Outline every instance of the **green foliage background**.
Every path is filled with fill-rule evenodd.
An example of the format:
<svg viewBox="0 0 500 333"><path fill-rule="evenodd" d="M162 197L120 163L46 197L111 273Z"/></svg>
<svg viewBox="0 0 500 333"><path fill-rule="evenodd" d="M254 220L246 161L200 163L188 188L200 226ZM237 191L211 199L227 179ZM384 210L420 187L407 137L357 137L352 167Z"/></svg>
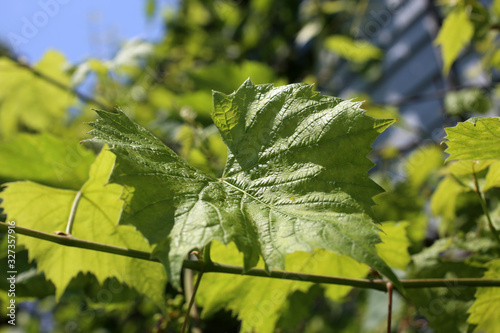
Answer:
<svg viewBox="0 0 500 333"><path fill-rule="evenodd" d="M323 61L325 52L346 60L350 69L376 82L384 52L352 32L368 1L230 0L190 0L164 12L166 35L156 45L136 40L125 43L111 60L90 59L78 64L68 64L61 53L51 50L37 64L27 65L6 50L0 58L0 145L1 221L16 220L19 225L51 233L64 230L76 193L83 195L73 229L74 237L156 253L162 259L174 253L160 223L175 210L167 205L141 213L143 224L124 225L137 208L164 194L167 187L178 186L191 195L189 184L158 177L165 165L155 163L172 159L176 172L185 168L216 187L215 179L226 175L226 159L250 164L252 157L238 158L243 142L263 151L267 143L256 135L242 141L243 134L258 127L247 126L241 114L260 111L234 101L244 93L259 96L282 90L259 84L273 83L275 88L289 83L316 84L314 90L325 92L327 79L335 75ZM475 87L449 92L444 97L446 144L421 142L405 150L379 144L368 156L379 164L370 175L385 191L381 191L365 174L372 165L365 157L376 135L393 121L382 118L401 118L394 126L407 127L396 107L375 104L359 91L366 114L358 110L358 103L323 97L299 90L293 97L312 104L322 98L333 106L348 104L356 123L346 115L334 130L354 131L364 118L373 132L362 140L353 134L352 144L338 145L331 167L355 150L364 170L342 169L332 178L344 176L366 187L365 191L343 190L364 204L354 213L363 215L355 232L382 264L366 260L354 250L332 252L338 244L318 243L308 250L284 239L271 244L284 250L279 260L240 240L237 231L227 239L217 231L201 239L188 239L166 263L167 271L159 264L65 247L19 235L15 260L18 272L16 300L25 304L18 308L17 326L25 331L136 332L180 332L192 280L187 273L179 275L183 256L195 245L212 241L212 261L243 266L241 251L253 252L246 260L247 267L284 268L290 271L355 278L378 277L365 262L396 282L393 272L401 279L475 277L500 278L500 241L494 231L500 229L500 123L498 118L475 118L498 115L498 90L495 85L488 91ZM348 287L208 273L202 280L191 330L210 332L385 332L387 300L385 293ZM500 288L426 288L394 295L393 332L500 332ZM443 23L435 42L443 56L443 75L447 75L464 48L471 48L481 57L481 69L491 78L500 67L498 44L500 0L487 7L477 0L440 1ZM96 125L94 141L89 141L90 122L101 124L92 108L112 111L117 104L123 111L116 125ZM8 283L0 280L1 331L12 332L5 315ZM148 183L127 176L129 170L146 170L156 173ZM78 89L89 76L97 80L91 97L82 95ZM7 266L7 238L2 233L0 259L2 269ZM160 9L150 0L145 1L145 16ZM151 157L143 152L144 145L164 153ZM379 230L362 224L372 218L381 224ZM256 180L257 175L233 172L232 176ZM279 165L261 172L259 178L280 169ZM186 223L191 229L182 236L188 237L200 225ZM310 145L310 155L328 155ZM305 52L296 47L297 43L311 43ZM303 199L286 193L287 200ZM402 170L404 180L392 176ZM321 110L313 108L310 116L318 115ZM247 77L257 86L248 86ZM104 119L113 115L100 112ZM259 194L259 187L248 187ZM112 144L111 151L102 142ZM223 191L235 196L227 187Z"/></svg>

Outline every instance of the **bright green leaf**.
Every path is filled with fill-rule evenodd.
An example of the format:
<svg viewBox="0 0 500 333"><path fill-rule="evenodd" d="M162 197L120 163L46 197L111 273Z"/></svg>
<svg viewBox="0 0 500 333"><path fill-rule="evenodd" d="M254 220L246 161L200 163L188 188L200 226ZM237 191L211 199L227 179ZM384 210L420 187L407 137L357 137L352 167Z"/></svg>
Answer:
<svg viewBox="0 0 500 333"><path fill-rule="evenodd" d="M329 37L325 40L325 47L329 50L335 53L349 61L360 63L364 63L370 60L378 60L382 58L382 53L381 49L364 40L354 40L349 37L340 35L337 35Z"/></svg>
<svg viewBox="0 0 500 333"><path fill-rule="evenodd" d="M430 145L419 148L412 153L407 160L405 164L405 168L410 182L413 188L418 189L426 182L430 175L441 167L442 167L444 162L442 149L435 145Z"/></svg>
<svg viewBox="0 0 500 333"><path fill-rule="evenodd" d="M405 270L407 265L410 263L411 259L408 250L410 243L407 236L406 229L410 223L406 222L394 223L396 222L386 222L382 224L383 233L381 235L382 243L376 244L377 252L379 255L390 267Z"/></svg>
<svg viewBox="0 0 500 333"><path fill-rule="evenodd" d="M498 17L500 17L500 0L494 0L492 4L491 3L491 8L494 14Z"/></svg>
<svg viewBox="0 0 500 333"><path fill-rule="evenodd" d="M52 130L58 126L62 126L67 114L67 110L75 101L74 95L54 85L47 80L43 79L7 58L0 58L0 71L2 79L0 81L0 138L8 138L17 132L19 128L26 127L31 130L39 131ZM70 77L64 71L66 61L62 55L54 51L49 51L37 65L33 66L36 70L58 82L70 86Z"/></svg>
<svg viewBox="0 0 500 333"><path fill-rule="evenodd" d="M4 181L25 180L31 180L46 185L56 186L62 188L79 189L87 179L90 166L95 158L94 153L86 149L80 144L55 137L47 133L41 134L19 134L15 139L0 144L0 180Z"/></svg>
<svg viewBox="0 0 500 333"><path fill-rule="evenodd" d="M500 159L500 118L472 118L467 121L459 123L454 127L444 128L447 134L446 138L448 147L446 151L450 155L447 160L456 160L454 159L471 160Z"/></svg>
<svg viewBox="0 0 500 333"><path fill-rule="evenodd" d="M431 209L432 213L436 216L442 216L445 220L451 221L455 218L456 214L455 213L456 201L459 194L469 191L469 189L458 182L455 178L451 176L447 176L440 182L431 199Z"/></svg>
<svg viewBox="0 0 500 333"><path fill-rule="evenodd" d="M373 165L366 157L373 141L393 120L376 119L366 116L357 103L319 95L308 84L296 84L274 88L270 85L254 85L249 79L233 94L214 93L214 119L229 150L228 158L224 174L220 179L212 178L190 166L149 132L130 120L120 111L113 113L97 111L102 118L92 124L94 141L111 143L118 157L112 180L125 186L127 203L122 221L132 223L153 243L157 243L156 253L165 264L172 282L178 286L182 263L188 252L195 248L201 248L215 239L225 244L235 242L239 250L244 253L244 265L246 269L253 267L262 255L268 269L283 269L286 255L297 251L311 252L320 248L344 254L369 265L397 283L397 277L376 254L375 246L380 240L377 227L370 219L373 196L381 192L381 188L370 179L367 172Z"/></svg>
<svg viewBox="0 0 500 333"><path fill-rule="evenodd" d="M441 46L443 57L444 66L443 67L443 71L446 75L450 70L451 66L458 56L461 50L470 43L472 37L474 32L474 26L470 21L465 9L459 6L457 6L451 13L447 15L436 39L435 43Z"/></svg>
<svg viewBox="0 0 500 333"><path fill-rule="evenodd" d="M477 326L474 332L500 333L500 327L499 323L500 313L500 288L496 288L478 288L475 295L476 300L468 312L470 315L468 319L468 323L476 324ZM498 259L485 264L488 270L484 275L485 279L500 279L500 259Z"/></svg>
<svg viewBox="0 0 500 333"><path fill-rule="evenodd" d="M244 276L238 276L222 274L206 274L203 278L197 296L197 301L203 308L202 317L208 317L222 309L231 310L242 322L241 332L257 331L262 333L275 332L275 326L283 311L291 294L296 291L307 292L314 284L301 280L294 281ZM322 250L318 250L311 253L298 252L287 256L286 261L286 269L292 272L336 276L354 278L361 278L367 275L369 267L355 261L348 257ZM216 242L211 246L211 256L214 261L237 265L241 263L241 255L233 244L226 247ZM353 287L334 285L324 285L326 297L336 300L341 300ZM258 266L264 267L262 260Z"/></svg>
<svg viewBox="0 0 500 333"><path fill-rule="evenodd" d="M488 168L491 164L495 162L495 160L461 160L457 161L454 161L450 163L444 168L439 173L444 175L451 174L459 176L472 175L473 173L477 173L483 170Z"/></svg>
<svg viewBox="0 0 500 333"><path fill-rule="evenodd" d="M124 282L150 298L159 306L163 308L163 292L166 282L166 277L161 265L151 262L94 251L64 246L30 237L19 236L18 243L26 246L29 250L30 260L36 260L38 267L56 287L56 296L60 297L71 280L80 272L89 272L95 275L101 285L108 278L116 277L119 281ZM77 238L122 247L145 251L150 251L150 247L142 235L131 226L117 226L123 204L121 199L122 187L116 184L106 184L115 161L115 155L104 149L91 167L89 179L81 189L81 198L77 206L72 235ZM57 189L30 182L16 182L6 184L7 188L0 194L3 201L2 206L7 214L8 220L13 220L20 226L51 233L65 230L72 206L76 196L77 191Z"/></svg>
<svg viewBox="0 0 500 333"><path fill-rule="evenodd" d="M500 187L500 161L498 161L490 165L488 172L486 176L486 182L482 190L484 191L488 191L490 189L494 187Z"/></svg>

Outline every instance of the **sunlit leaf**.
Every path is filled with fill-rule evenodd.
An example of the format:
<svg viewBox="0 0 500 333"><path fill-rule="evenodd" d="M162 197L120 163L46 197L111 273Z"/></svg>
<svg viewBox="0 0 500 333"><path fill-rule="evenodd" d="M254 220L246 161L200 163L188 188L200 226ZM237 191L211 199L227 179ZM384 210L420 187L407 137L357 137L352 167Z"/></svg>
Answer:
<svg viewBox="0 0 500 333"><path fill-rule="evenodd" d="M485 191L495 187L500 187L500 161L497 161L489 166L489 168L488 172L486 176L486 182L482 190Z"/></svg>
<svg viewBox="0 0 500 333"><path fill-rule="evenodd" d="M450 221L454 219L456 215L455 211L457 196L461 193L463 193L470 190L470 189L457 182L457 179L451 176L447 176L439 184L431 199L431 209L432 213L436 216L441 216L445 219Z"/></svg>
<svg viewBox="0 0 500 333"><path fill-rule="evenodd" d="M441 49L443 56L443 63L444 61L443 71L446 75L448 73L453 63L457 58L461 50L470 43L472 37L474 32L474 27L470 20L464 7L457 6L452 12L448 14L444 20L443 24L435 41L436 44L441 45Z"/></svg>
<svg viewBox="0 0 500 333"><path fill-rule="evenodd" d="M377 226L370 220L372 197L382 191L368 176L367 172L373 165L366 157L373 141L393 120L376 119L366 116L357 103L319 95L308 84L296 84L275 88L271 85L256 85L247 80L237 91L230 95L214 92L214 109L213 118L230 152L223 176L219 179L208 176L189 165L150 133L130 120L120 111L113 113L98 111L101 118L92 124L94 141L111 143L118 157L112 180L125 186L126 207L122 218L124 222L133 223L151 242L157 244L156 253L164 263L173 283L179 286L179 276L183 261L190 250L203 247L215 239L225 244L233 242L244 255L244 265L246 269L253 267L261 256L270 270L284 268L285 255L299 251L311 252L320 248L347 255L371 266L398 284L396 276L376 254L375 246L380 240Z"/></svg>
<svg viewBox="0 0 500 333"><path fill-rule="evenodd" d="M496 333L500 332L499 317L500 319L500 288L478 288L475 295L476 299L468 312L470 315L467 322L477 325L474 332L481 332ZM488 263L485 265L488 270L484 275L485 279L500 279L500 260L498 259Z"/></svg>
<svg viewBox="0 0 500 333"><path fill-rule="evenodd" d="M415 150L406 161L405 168L411 185L416 189L420 188L427 180L431 174L443 166L444 158L442 149L435 145L428 145Z"/></svg>
<svg viewBox="0 0 500 333"><path fill-rule="evenodd" d="M231 310L242 322L241 332L246 332L254 330L261 333L274 332L276 323L281 316L291 294L297 291L307 292L314 284L300 279L294 281L244 276L239 276L220 274L208 274L203 277L197 298L203 309L202 317L208 317L222 309ZM369 271L369 267L359 263L348 257L322 250L318 250L311 253L298 252L287 256L286 261L286 269L291 272L354 278L363 278ZM211 252L213 261L236 265L241 263L241 255L233 244L226 247L218 243L213 243ZM341 300L353 287L334 285L323 285L326 296L334 300ZM261 260L257 266L263 268L264 264Z"/></svg>
<svg viewBox="0 0 500 333"><path fill-rule="evenodd" d="M454 127L445 128L447 134L446 138L448 147L446 151L450 155L447 160L453 160L457 159L468 160L475 160L496 159L500 158L500 118L472 118L467 121L459 123Z"/></svg>
<svg viewBox="0 0 500 333"><path fill-rule="evenodd" d="M340 35L337 35L329 37L325 40L325 47L329 50L335 53L349 61L360 63L364 63L370 60L377 60L382 58L382 52L379 48L364 40L354 40L349 37Z"/></svg>
<svg viewBox="0 0 500 333"><path fill-rule="evenodd" d="M73 94L59 87L48 80L41 78L34 73L7 58L0 58L0 73L1 77L0 84L0 138L8 138L24 127L36 131L53 131L62 126L67 116L69 107L76 102ZM41 61L34 66L35 69L60 84L70 86L70 77L64 70L67 61L60 53L53 51L48 51Z"/></svg>
<svg viewBox="0 0 500 333"><path fill-rule="evenodd" d="M56 286L56 296L60 297L71 280L80 272L89 272L95 275L101 285L108 278L116 277L119 281L124 282L150 298L159 306L163 308L163 292L166 282L164 270L160 264L101 252L63 246L43 240L19 235L18 244L27 246L31 260L36 260L38 268ZM150 247L142 235L131 226L117 226L123 204L121 199L122 187L116 184L106 184L114 164L115 156L107 150L103 150L91 167L89 179L80 190L81 198L77 206L72 235L81 239L127 248L145 251L150 251ZM8 183L6 188L0 195L3 200L2 206L7 214L9 220L15 221L16 225L51 233L65 230L77 191L53 188L26 181L20 182Z"/></svg>
<svg viewBox="0 0 500 333"><path fill-rule="evenodd" d="M382 224L382 231L381 235L382 243L377 244L377 252L379 255L390 267L405 270L407 265L410 263L411 259L408 250L410 243L406 234L406 229L410 223L406 222L394 223L396 222L386 222Z"/></svg>
<svg viewBox="0 0 500 333"><path fill-rule="evenodd" d="M15 139L0 144L0 180L6 181L23 180L31 180L46 185L56 186L62 188L79 189L87 179L89 168L95 158L94 153L86 149L79 143L57 138L47 133L37 135L31 134L19 134Z"/></svg>

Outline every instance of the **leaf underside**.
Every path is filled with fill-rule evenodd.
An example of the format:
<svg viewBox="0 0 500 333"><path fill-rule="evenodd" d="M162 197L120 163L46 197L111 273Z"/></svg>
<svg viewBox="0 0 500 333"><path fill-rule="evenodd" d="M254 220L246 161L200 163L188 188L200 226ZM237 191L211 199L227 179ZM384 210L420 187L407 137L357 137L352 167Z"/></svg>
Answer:
<svg viewBox="0 0 500 333"><path fill-rule="evenodd" d="M371 219L372 197L383 190L369 178L367 171L374 165L366 158L374 139L394 121L367 117L358 103L320 95L308 84L294 84L275 88L271 85L255 85L248 79L239 89L230 95L214 92L214 111L212 117L230 151L222 178L213 178L190 166L152 134L132 121L122 111L113 112L97 111L101 118L92 123L92 141L109 143L117 157L117 162L110 180L125 187L125 204L122 222L134 224L156 248L155 253L165 265L171 282L178 287L183 260L191 249L201 248L215 239L226 245L233 241L244 257L244 268L251 269L262 256L267 269L284 269L286 255L298 251L310 252L319 248L347 255L374 268L399 285L393 272L376 253L375 244L379 243L378 229Z"/></svg>

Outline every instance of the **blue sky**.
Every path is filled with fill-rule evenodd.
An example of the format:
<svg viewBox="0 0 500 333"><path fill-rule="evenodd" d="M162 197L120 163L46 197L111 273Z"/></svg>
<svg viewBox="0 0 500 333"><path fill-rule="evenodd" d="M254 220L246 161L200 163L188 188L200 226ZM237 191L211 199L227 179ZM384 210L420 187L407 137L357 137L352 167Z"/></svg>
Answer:
<svg viewBox="0 0 500 333"><path fill-rule="evenodd" d="M89 57L110 58L121 43L132 38L141 38L153 41L159 39L163 32L162 18L158 9L155 18L147 19L145 12L145 0L136 0L126 1L110 0L106 1L92 0L79 1L75 0L39 0L35 1L10 1L4 2L0 14L0 40L15 50L17 54L23 56L31 63L38 61L48 49L55 49L61 51L73 64L82 61ZM177 0L164 0L158 1L160 9L174 5Z"/></svg>

